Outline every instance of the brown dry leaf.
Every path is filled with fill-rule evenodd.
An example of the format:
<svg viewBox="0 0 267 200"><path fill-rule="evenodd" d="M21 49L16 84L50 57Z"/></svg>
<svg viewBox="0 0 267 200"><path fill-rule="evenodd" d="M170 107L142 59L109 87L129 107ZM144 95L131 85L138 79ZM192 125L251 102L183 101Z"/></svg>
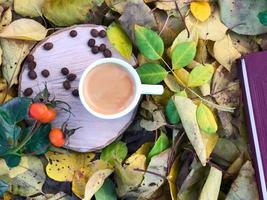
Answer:
<svg viewBox="0 0 267 200"><path fill-rule="evenodd" d="M233 45L230 35L226 35L224 38L215 42L213 52L214 50L214 55L215 59L229 71L231 70L232 65L236 60L237 59L241 57L241 54L237 51Z"/></svg>
<svg viewBox="0 0 267 200"><path fill-rule="evenodd" d="M24 59L29 52L30 49L33 44L32 42L16 40L6 39L1 39L1 46L3 50L3 57L2 70L3 76L6 80L10 88L13 85L18 83L18 75L20 71L21 67L21 64Z"/></svg>
<svg viewBox="0 0 267 200"><path fill-rule="evenodd" d="M180 86L177 81L175 77L173 75L169 74L168 74L164 80L165 83L172 92L179 92L181 90Z"/></svg>
<svg viewBox="0 0 267 200"><path fill-rule="evenodd" d="M227 173L224 174L223 178L226 179L234 176L237 175L237 174L240 170L242 166L244 163L245 159L244 157L244 153L241 153L239 157L233 162L227 170Z"/></svg>
<svg viewBox="0 0 267 200"><path fill-rule="evenodd" d="M39 41L45 38L48 30L46 28L36 21L31 19L22 18L14 21L5 28L3 30L0 34L0 37L4 38L17 39L26 40Z"/></svg>
<svg viewBox="0 0 267 200"><path fill-rule="evenodd" d="M121 14L122 13L123 13L126 3L127 5L127 0L105 0L105 2L107 5L109 7L113 10Z"/></svg>
<svg viewBox="0 0 267 200"><path fill-rule="evenodd" d="M157 8L163 10L169 11L177 9L176 8L176 6L174 2L160 1L156 1L155 5L156 7ZM188 5L189 2L190 4L191 0L180 0L178 1L176 0L177 4L180 9ZM156 0L152 0L154 1Z"/></svg>
<svg viewBox="0 0 267 200"><path fill-rule="evenodd" d="M197 50L196 55L194 59L196 62L201 63L207 63L208 55L208 53L206 45L207 42L205 40L201 40L201 38L198 42Z"/></svg>
<svg viewBox="0 0 267 200"><path fill-rule="evenodd" d="M0 24L0 31L4 30L2 29L4 28L10 24L12 20L12 13L11 8L8 8L4 13L1 19Z"/></svg>
<svg viewBox="0 0 267 200"><path fill-rule="evenodd" d="M142 119L140 123L140 126L148 131L152 131L156 130L161 127L165 125L166 125L166 120L164 115L162 111L161 110L157 110L152 113L153 119L151 120Z"/></svg>
<svg viewBox="0 0 267 200"><path fill-rule="evenodd" d="M191 14L186 17L185 20L187 25L189 29L193 26L196 28L199 34L200 39L205 40L210 40L215 41L220 40L225 37L227 29L229 29L221 22L218 9L216 7L215 9L211 16L204 22L198 22Z"/></svg>

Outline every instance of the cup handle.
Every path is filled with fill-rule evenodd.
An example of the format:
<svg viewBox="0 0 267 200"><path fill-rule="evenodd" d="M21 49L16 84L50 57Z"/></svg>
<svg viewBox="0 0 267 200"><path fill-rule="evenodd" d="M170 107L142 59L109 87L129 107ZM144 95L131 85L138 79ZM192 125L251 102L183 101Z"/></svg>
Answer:
<svg viewBox="0 0 267 200"><path fill-rule="evenodd" d="M156 85L142 84L141 87L141 94L145 94L158 95L162 95L164 91L164 87L161 85Z"/></svg>

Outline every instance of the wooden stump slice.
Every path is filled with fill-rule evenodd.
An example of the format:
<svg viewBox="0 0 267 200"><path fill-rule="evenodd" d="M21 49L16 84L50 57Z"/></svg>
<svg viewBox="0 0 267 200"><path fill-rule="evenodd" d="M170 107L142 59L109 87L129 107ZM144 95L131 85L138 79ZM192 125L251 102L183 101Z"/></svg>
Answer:
<svg viewBox="0 0 267 200"><path fill-rule="evenodd" d="M80 152L85 152L99 150L103 148L112 142L121 135L131 122L134 116L134 111L130 113L126 116L119 119L109 120L100 119L90 114L83 106L79 98L72 95L72 91L78 87L80 77L86 67L96 60L104 57L102 53L93 54L87 44L88 40L92 38L90 31L94 28L100 31L107 28L103 26L89 25L78 25L63 29L58 31L39 43L31 52L34 57L37 64L35 70L37 74L37 79L31 81L28 76L29 69L26 62L23 67L20 78L20 85L19 90L21 95L26 88L32 88L34 92L32 96L44 89L44 83L47 83L48 90L50 91L52 96L55 96L59 100L63 100L71 106L74 116L71 116L68 123L70 128L74 128L81 127L69 139L65 147ZM118 51L113 48L107 37L103 38L98 37L93 39L95 39L98 46L103 43L112 51L112 57L123 59L134 66L136 63L134 56L129 60L127 60L120 55ZM67 78L61 74L61 68L67 67L71 73L77 74L76 80L71 82L71 89L67 91L63 87L63 82ZM53 127L60 127L69 115L60 111L57 118L53 123ZM44 50L43 45L48 42L53 43L53 48L50 50ZM42 70L48 69L50 73L49 77L45 78L41 75ZM69 34L71 30L77 30L77 36L72 38Z"/></svg>

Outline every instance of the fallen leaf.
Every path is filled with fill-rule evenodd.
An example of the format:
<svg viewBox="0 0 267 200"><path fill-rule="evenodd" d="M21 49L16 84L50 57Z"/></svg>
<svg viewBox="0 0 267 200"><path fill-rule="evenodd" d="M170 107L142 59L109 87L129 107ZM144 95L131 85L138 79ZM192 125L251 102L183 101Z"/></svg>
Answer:
<svg viewBox="0 0 267 200"><path fill-rule="evenodd" d="M257 185L255 177L255 172L252 165L251 161L247 161L242 167L237 178L236 179L233 183L229 192L226 197L226 200L237 200L248 199L259 200L259 196L258 192Z"/></svg>
<svg viewBox="0 0 267 200"><path fill-rule="evenodd" d="M153 119L151 120L142 119L140 123L140 126L148 131L153 131L165 125L166 125L166 120L162 111L161 110L157 110L152 113Z"/></svg>
<svg viewBox="0 0 267 200"><path fill-rule="evenodd" d="M41 12L42 6L45 0L14 0L14 8L15 12L22 16L37 17L43 14Z"/></svg>
<svg viewBox="0 0 267 200"><path fill-rule="evenodd" d="M206 21L210 16L211 14L211 7L209 3L210 2L193 2L190 4L190 8L191 12L195 18L202 22Z"/></svg>
<svg viewBox="0 0 267 200"><path fill-rule="evenodd" d="M177 190L176 181L179 171L179 161L180 157L178 156L177 156L173 164L172 165L170 172L167 178L169 186L172 199L173 200L177 200Z"/></svg>
<svg viewBox="0 0 267 200"><path fill-rule="evenodd" d="M34 20L30 19L23 18L14 21L5 28L4 28L0 34L0 37L5 38L15 39L28 40L39 41L45 38L48 30L43 26L39 23Z"/></svg>
<svg viewBox="0 0 267 200"><path fill-rule="evenodd" d="M197 21L192 15L188 15L185 19L186 25L190 30L193 25L195 27L198 33L200 39L205 40L210 40L215 41L220 40L225 37L227 29L228 29L220 20L219 12L217 8L216 8L209 18L204 22L197 22Z"/></svg>
<svg viewBox="0 0 267 200"><path fill-rule="evenodd" d="M8 8L4 13L1 19L0 24L0 31L1 31L7 26L11 23L12 19L12 13L11 8Z"/></svg>
<svg viewBox="0 0 267 200"><path fill-rule="evenodd" d="M207 64L205 65L200 65L195 67L190 73L188 79L188 84L187 82L188 87L196 87L201 86L211 80L212 77L214 72L214 67L211 65Z"/></svg>
<svg viewBox="0 0 267 200"><path fill-rule="evenodd" d="M182 82L183 85L184 83L185 87L188 83L189 77L189 73L186 69L182 68L174 70L175 77L176 79L179 78L178 83Z"/></svg>
<svg viewBox="0 0 267 200"><path fill-rule="evenodd" d="M116 192L115 187L111 179L107 178L109 179L106 179L104 183L100 189L95 193L95 196L96 200L117 200L117 196Z"/></svg>
<svg viewBox="0 0 267 200"><path fill-rule="evenodd" d="M107 36L109 40L116 50L118 50L122 56L123 56L127 59L129 59L132 55L132 44L130 40L124 31L121 27L120 24L113 22L107 29Z"/></svg>
<svg viewBox="0 0 267 200"><path fill-rule="evenodd" d="M137 72L140 78L142 83L147 84L157 84L164 80L168 73L161 65L154 63L145 63L136 69Z"/></svg>
<svg viewBox="0 0 267 200"><path fill-rule="evenodd" d="M172 53L172 68L174 69L178 69L184 67L189 64L191 63L195 56L196 52L196 46L194 42L185 42L183 43L179 43L174 49Z"/></svg>
<svg viewBox="0 0 267 200"><path fill-rule="evenodd" d="M174 96L174 102L175 104L181 119L183 126L188 137L188 138L193 146L203 166L207 165L206 164L206 148L200 131L198 125L196 117L197 106L188 98L181 96Z"/></svg>
<svg viewBox="0 0 267 200"><path fill-rule="evenodd" d="M146 57L152 60L156 60L160 59L164 51L164 45L162 40L159 35L155 32L145 27L139 26L140 25L135 25L135 32L136 44L141 53Z"/></svg>
<svg viewBox="0 0 267 200"><path fill-rule="evenodd" d="M243 165L245 160L244 155L244 153L241 153L239 157L231 164L227 170L227 174L226 172L223 177L224 179L231 178L234 176L236 176L240 170Z"/></svg>
<svg viewBox="0 0 267 200"><path fill-rule="evenodd" d="M259 0L255 2L249 0L237 1L233 3L231 1L225 0L219 0L218 3L219 3L221 20L223 21L223 23L233 31L240 34L247 35L258 35L267 32L267 27L262 25L257 17L259 12L263 11L267 6L267 2L263 0Z"/></svg>
<svg viewBox="0 0 267 200"><path fill-rule="evenodd" d="M83 153L85 154L79 153L73 153L63 154L52 152L48 152L47 154L46 152L46 157L49 161L46 167L46 172L48 176L49 177L57 181L72 181L75 173L77 171L80 169L84 168L89 165L91 160L94 158L95 154L91 153Z"/></svg>
<svg viewBox="0 0 267 200"><path fill-rule="evenodd" d="M121 14L121 12L122 14L125 8L126 3L127 5L127 0L105 0L105 2L107 5L109 7L113 10Z"/></svg>
<svg viewBox="0 0 267 200"><path fill-rule="evenodd" d="M32 161L32 158L30 157L22 157L20 162L19 165L13 168L9 168L6 164L5 160L4 159L0 159L0 167L1 169L0 176L4 175L8 175L10 178L14 178L19 175L24 173L25 172L26 172L29 167L30 161Z"/></svg>
<svg viewBox="0 0 267 200"><path fill-rule="evenodd" d="M193 62L195 61L199 63L207 63L208 57L207 42L208 41L202 40L200 39L197 44L197 50L196 55ZM194 68L191 62L190 67L193 68Z"/></svg>
<svg viewBox="0 0 267 200"><path fill-rule="evenodd" d="M144 26L151 28L155 28L156 26L156 22L154 17L149 7L145 4L143 0L128 0L126 6L125 4L124 10L119 20L123 28L127 33L130 38L134 41L135 41L135 25Z"/></svg>
<svg viewBox="0 0 267 200"><path fill-rule="evenodd" d="M214 55L215 59L229 71L230 71L233 63L237 59L241 57L241 55L234 47L230 36L228 35L222 39L215 42L214 47Z"/></svg>
<svg viewBox="0 0 267 200"><path fill-rule="evenodd" d="M176 79L173 75L169 74L166 74L168 75L164 78L164 82L167 86L172 92L179 92L181 88Z"/></svg>
<svg viewBox="0 0 267 200"><path fill-rule="evenodd" d="M153 157L159 154L168 148L169 148L170 144L169 140L165 133L163 132L162 131L160 136L161 137L159 137L150 151L148 155L148 158L149 160Z"/></svg>
<svg viewBox="0 0 267 200"><path fill-rule="evenodd" d="M197 121L199 126L205 133L212 134L216 133L216 132L218 128L214 115L212 112L205 104L201 103L198 107L196 113Z"/></svg>
<svg viewBox="0 0 267 200"><path fill-rule="evenodd" d="M27 55L32 45L32 43L25 41L14 40L6 39L1 39L1 44L3 51L3 57L2 70L3 76L6 80L8 84L9 87L13 86L13 85L18 83L18 75L20 71L21 64L24 59Z"/></svg>
<svg viewBox="0 0 267 200"><path fill-rule="evenodd" d="M176 6L174 2L160 1L156 1L156 3L155 4L158 9L167 10L167 11L170 10L175 10L176 8ZM190 0L179 0L181 1L177 1L177 4L180 9L188 5L189 2L190 4Z"/></svg>
<svg viewBox="0 0 267 200"><path fill-rule="evenodd" d="M101 169L103 170L99 170L92 175L89 179L87 183L85 188L85 192L83 200L90 200L93 196L101 187L103 185L106 178L113 173L113 170L109 169Z"/></svg>
<svg viewBox="0 0 267 200"><path fill-rule="evenodd" d="M101 154L100 159L105 161L108 162L113 165L116 162L114 161L118 161L120 163L126 158L128 151L126 144L123 142L119 141L111 144L102 150Z"/></svg>
<svg viewBox="0 0 267 200"><path fill-rule="evenodd" d="M178 124L180 121L180 117L175 105L173 101L173 97L171 97L168 102L165 108L165 110L166 116L168 120L171 124Z"/></svg>
<svg viewBox="0 0 267 200"><path fill-rule="evenodd" d="M210 171L208 177L204 185L200 194L199 200L208 200L206 199L213 200L217 200L219 195L222 178L222 172L216 168L212 167L211 166Z"/></svg>

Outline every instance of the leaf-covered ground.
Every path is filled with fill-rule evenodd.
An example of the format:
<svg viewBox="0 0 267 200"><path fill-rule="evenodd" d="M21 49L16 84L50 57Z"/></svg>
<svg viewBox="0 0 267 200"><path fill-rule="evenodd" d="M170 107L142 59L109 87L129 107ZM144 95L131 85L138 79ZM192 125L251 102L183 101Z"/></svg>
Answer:
<svg viewBox="0 0 267 200"><path fill-rule="evenodd" d="M240 81L237 74L238 66L236 60L246 54L267 49L267 11L267 1L263 0L213 0L209 1L171 0L33 0L0 0L0 41L1 45L0 102L0 195L4 200L15 199L79 199L114 200L119 199L136 200L223 200L255 200L259 199L255 178L255 174L249 153L247 133L240 90ZM50 124L28 123L29 98L17 98L18 78L22 64L33 46L47 36L60 28L83 23L103 24L107 26L107 36L115 48L126 58L134 54L138 62L137 71L143 84L164 84L164 94L160 96L144 96L133 122L120 139L108 146L100 152L80 153L53 147L48 137L51 128ZM46 95L45 92L33 100L38 101Z"/></svg>

